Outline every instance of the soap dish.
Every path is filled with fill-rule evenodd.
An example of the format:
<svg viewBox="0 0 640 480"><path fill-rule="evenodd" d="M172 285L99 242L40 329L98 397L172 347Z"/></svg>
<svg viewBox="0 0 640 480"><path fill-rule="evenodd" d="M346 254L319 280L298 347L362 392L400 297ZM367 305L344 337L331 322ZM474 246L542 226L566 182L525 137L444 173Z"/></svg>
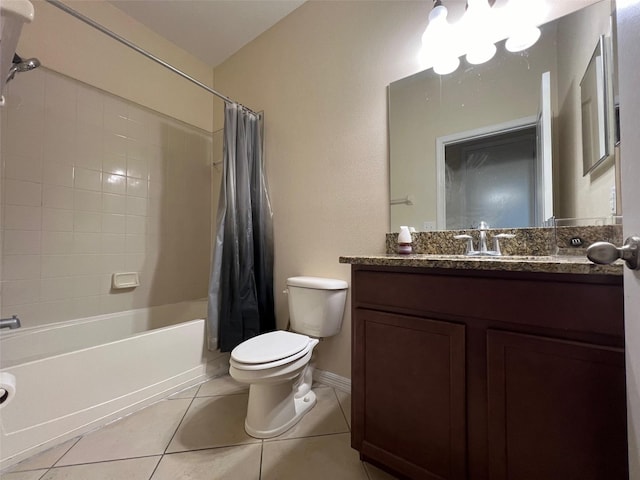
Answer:
<svg viewBox="0 0 640 480"><path fill-rule="evenodd" d="M125 289L139 287L140 283L138 272L119 272L117 273L113 273L112 280L112 289Z"/></svg>

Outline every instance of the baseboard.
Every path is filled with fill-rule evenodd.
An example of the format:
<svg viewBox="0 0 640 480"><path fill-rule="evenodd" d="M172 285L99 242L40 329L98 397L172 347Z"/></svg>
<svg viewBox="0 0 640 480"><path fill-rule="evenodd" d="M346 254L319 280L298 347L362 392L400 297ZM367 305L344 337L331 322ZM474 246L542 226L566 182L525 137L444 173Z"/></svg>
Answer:
<svg viewBox="0 0 640 480"><path fill-rule="evenodd" d="M318 369L315 369L313 375L313 380L324 385L330 386L349 394L351 393L351 380L347 378L343 377L331 372Z"/></svg>

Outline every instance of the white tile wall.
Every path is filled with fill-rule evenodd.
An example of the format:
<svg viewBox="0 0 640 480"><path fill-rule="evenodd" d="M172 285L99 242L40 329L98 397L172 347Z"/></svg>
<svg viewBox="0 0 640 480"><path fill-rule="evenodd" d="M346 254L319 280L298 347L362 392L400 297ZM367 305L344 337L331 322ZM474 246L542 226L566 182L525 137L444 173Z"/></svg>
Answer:
<svg viewBox="0 0 640 480"><path fill-rule="evenodd" d="M74 214L73 210L67 210L43 208L42 215L42 226L41 224L42 231L73 231L73 222ZM5 228L9 229L10 227L6 221L5 224Z"/></svg>
<svg viewBox="0 0 640 480"><path fill-rule="evenodd" d="M7 255L30 254L40 254L41 250L41 239L42 233L38 231L10 230L6 230L4 236L4 251Z"/></svg>
<svg viewBox="0 0 640 480"><path fill-rule="evenodd" d="M210 251L212 138L209 134L48 70L40 68L11 82L6 90L7 106L2 109L1 137L2 171L1 273L2 317L18 313L24 327L135 308L204 297L207 290ZM111 274L118 271L139 271L142 285L133 291L117 292L111 291Z"/></svg>
<svg viewBox="0 0 640 480"><path fill-rule="evenodd" d="M41 156L35 157L31 157L18 154L12 154L8 153L3 156L5 177L10 178L27 181L40 182L43 180L43 175L50 173L45 169L43 173L43 164ZM53 184L65 184L63 183L52 183Z"/></svg>
<svg viewBox="0 0 640 480"><path fill-rule="evenodd" d="M30 206L8 205L5 202L4 211L4 228L12 230L40 230L42 214L42 208Z"/></svg>

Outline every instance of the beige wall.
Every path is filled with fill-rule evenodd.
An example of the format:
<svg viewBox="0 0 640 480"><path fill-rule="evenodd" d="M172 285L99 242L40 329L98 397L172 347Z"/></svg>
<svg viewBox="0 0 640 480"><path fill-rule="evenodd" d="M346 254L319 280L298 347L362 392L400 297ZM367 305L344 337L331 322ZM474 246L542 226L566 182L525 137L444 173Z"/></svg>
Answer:
<svg viewBox="0 0 640 480"><path fill-rule="evenodd" d="M208 131L212 131L212 112L214 97L209 93L69 15L42 0L34 0L35 18L33 22L24 26L17 50L22 57L37 57L46 67ZM212 68L153 32L105 1L78 1L66 0L67 5L208 85L212 84Z"/></svg>
<svg viewBox="0 0 640 480"><path fill-rule="evenodd" d="M386 88L389 83L417 71L415 60L429 8L428 3L408 2L311 2L305 4L214 70L215 87L255 110L265 110L265 158L274 213L276 305L279 327L286 326L288 312L283 291L286 278L293 275L314 275L350 280L350 266L338 264L339 255L383 252L388 223L388 172ZM319 345L318 367L350 378L350 314L347 310L341 333Z"/></svg>
<svg viewBox="0 0 640 480"><path fill-rule="evenodd" d="M560 159L559 166L560 181L563 187L556 217L563 218L575 218L606 217L612 214L610 206L611 187L615 185L615 165L612 157L586 176L583 176L581 111L580 96L580 83L601 34L611 35L610 20L611 6L609 1L603 1L559 20L558 37L558 79Z"/></svg>
<svg viewBox="0 0 640 480"><path fill-rule="evenodd" d="M349 267L338 263L339 255L384 252L384 235L389 229L387 87L390 83L420 71L415 59L431 5L423 2L379 1L339 2L309 1L214 70L214 87L255 110L265 110L265 156L273 205L276 248L276 304L279 327L285 327L287 320L286 298L281 292L289 275L315 275L350 279ZM319 368L350 377L350 312L346 312L342 333L324 341L319 348ZM222 115L215 114L216 122L221 122ZM531 88L539 89L537 80ZM531 114L527 106L523 114Z"/></svg>

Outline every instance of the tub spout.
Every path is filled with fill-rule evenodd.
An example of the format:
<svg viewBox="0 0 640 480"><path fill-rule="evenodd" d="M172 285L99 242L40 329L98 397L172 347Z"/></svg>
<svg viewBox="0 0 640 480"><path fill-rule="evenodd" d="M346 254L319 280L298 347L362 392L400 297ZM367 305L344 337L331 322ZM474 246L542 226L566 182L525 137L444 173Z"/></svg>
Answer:
<svg viewBox="0 0 640 480"><path fill-rule="evenodd" d="M19 319L16 314L11 317L12 318L0 319L0 328L4 328L15 329L21 327L21 324Z"/></svg>

